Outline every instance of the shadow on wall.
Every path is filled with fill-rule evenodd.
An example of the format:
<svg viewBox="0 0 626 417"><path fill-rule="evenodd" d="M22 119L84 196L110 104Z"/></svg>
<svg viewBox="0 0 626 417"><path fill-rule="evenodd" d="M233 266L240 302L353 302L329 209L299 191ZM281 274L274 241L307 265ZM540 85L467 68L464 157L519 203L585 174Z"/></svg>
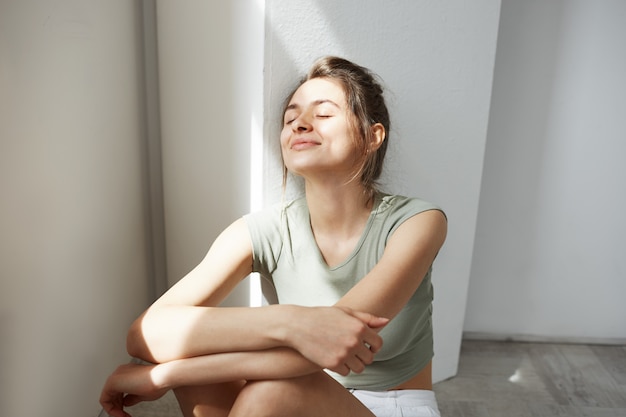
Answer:
<svg viewBox="0 0 626 417"><path fill-rule="evenodd" d="M10 358L14 358L18 355L12 355L9 349L9 344L4 342L0 344L0 369L2 369L2 373L0 375L0 415L4 416L8 415L8 411L6 409L6 405L11 394L11 381L8 380L8 376L14 374L11 364L15 362L10 360ZM9 324L11 323L6 312L0 312L0 340L14 340L15 335Z"/></svg>
<svg viewBox="0 0 626 417"><path fill-rule="evenodd" d="M506 242L510 250L504 253L509 270L497 272L504 277L517 277L529 274L530 265L528 250L534 246L540 232L535 221L539 217L537 201L541 196L542 177L548 167L544 157L550 119L552 115L556 67L559 55L563 8L562 0L541 5L542 10L548 8L549 13L533 13L533 3L504 1L502 7L487 142L476 239L476 249L473 260L472 276L474 284L492 264L490 255L481 251L487 231L492 235L488 238L502 249L502 242ZM515 293L529 295L528 281L504 279L500 284L515 287ZM499 288L469 287L470 299L473 291L492 292L495 298L502 293ZM507 210L484 202L493 201L494 197L506 204ZM510 299L499 296L503 303L502 308L507 310ZM526 227L520 228L519 221L525 219L532 221ZM534 45L532 50L527 49L527 45ZM518 321L526 320L523 315ZM500 181L504 177L509 181Z"/></svg>

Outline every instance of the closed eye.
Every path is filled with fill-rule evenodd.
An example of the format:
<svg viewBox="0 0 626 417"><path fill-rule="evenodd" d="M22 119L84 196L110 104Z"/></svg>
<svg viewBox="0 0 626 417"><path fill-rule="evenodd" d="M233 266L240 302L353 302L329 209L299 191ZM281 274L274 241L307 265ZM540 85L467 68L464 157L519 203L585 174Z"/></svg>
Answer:
<svg viewBox="0 0 626 417"><path fill-rule="evenodd" d="M286 125L290 125L298 116L299 115L292 113L294 112L289 112L291 113L285 114L284 120L284 124Z"/></svg>

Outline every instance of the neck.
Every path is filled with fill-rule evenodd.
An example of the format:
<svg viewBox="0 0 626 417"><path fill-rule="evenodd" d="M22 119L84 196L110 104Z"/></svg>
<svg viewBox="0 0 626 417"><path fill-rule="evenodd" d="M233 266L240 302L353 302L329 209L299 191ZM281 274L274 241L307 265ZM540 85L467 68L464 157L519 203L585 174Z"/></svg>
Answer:
<svg viewBox="0 0 626 417"><path fill-rule="evenodd" d="M370 214L373 200L361 185L353 183L328 186L328 184L321 185L306 181L305 186L306 198L311 220L311 227L315 233L331 234L340 237L348 237L361 232Z"/></svg>

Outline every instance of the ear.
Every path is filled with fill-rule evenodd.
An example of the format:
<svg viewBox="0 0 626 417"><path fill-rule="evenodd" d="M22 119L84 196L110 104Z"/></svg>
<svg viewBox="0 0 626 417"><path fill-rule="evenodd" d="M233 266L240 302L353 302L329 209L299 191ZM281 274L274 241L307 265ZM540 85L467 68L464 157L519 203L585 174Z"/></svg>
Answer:
<svg viewBox="0 0 626 417"><path fill-rule="evenodd" d="M386 137L386 133L385 128L381 123L375 123L371 127L373 134L373 140L370 146L370 151L376 151L383 143Z"/></svg>

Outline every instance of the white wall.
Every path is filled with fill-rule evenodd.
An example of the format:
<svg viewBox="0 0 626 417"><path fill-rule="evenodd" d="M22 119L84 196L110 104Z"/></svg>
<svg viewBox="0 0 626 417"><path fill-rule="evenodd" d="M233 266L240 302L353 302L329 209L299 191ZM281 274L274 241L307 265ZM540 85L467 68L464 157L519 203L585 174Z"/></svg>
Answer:
<svg viewBox="0 0 626 417"><path fill-rule="evenodd" d="M140 78L139 13L134 2L16 1L0 1L0 341L0 416L96 416L99 410L98 397L105 376L119 363L127 359L124 349L125 329L147 303L149 260L146 238L146 188Z"/></svg>
<svg viewBox="0 0 626 417"><path fill-rule="evenodd" d="M287 8L282 1L267 2L266 81L266 200L280 199L280 166L277 147L280 106L285 95L316 58L329 54L340 55L372 69L384 79L388 87L392 124L387 174L389 191L422 197L440 204L448 213L450 224L448 240L435 265L434 280L436 299L434 308L435 346L434 379L439 380L454 375L457 368L479 196L492 80L500 2L493 0L476 1L471 4L455 1L319 1L291 0Z"/></svg>
<svg viewBox="0 0 626 417"><path fill-rule="evenodd" d="M626 240L626 188L626 76L626 3L620 0L543 2L507 0L503 2L485 165L465 327L468 336L514 337L525 339L626 342Z"/></svg>

